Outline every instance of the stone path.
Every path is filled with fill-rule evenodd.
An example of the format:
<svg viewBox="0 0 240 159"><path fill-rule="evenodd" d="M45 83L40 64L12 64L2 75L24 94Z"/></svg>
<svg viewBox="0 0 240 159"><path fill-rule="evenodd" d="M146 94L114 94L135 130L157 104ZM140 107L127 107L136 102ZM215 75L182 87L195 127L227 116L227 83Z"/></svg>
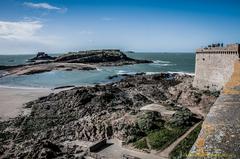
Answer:
<svg viewBox="0 0 240 159"><path fill-rule="evenodd" d="M165 157L161 157L153 154L141 152L140 151L136 151L128 149L125 148L121 146L121 145L117 139L112 139L107 142L112 144L112 145L104 149L97 153L99 154L106 157L106 159L121 159L124 154L127 155L129 155L140 158L141 159L168 159Z"/></svg>

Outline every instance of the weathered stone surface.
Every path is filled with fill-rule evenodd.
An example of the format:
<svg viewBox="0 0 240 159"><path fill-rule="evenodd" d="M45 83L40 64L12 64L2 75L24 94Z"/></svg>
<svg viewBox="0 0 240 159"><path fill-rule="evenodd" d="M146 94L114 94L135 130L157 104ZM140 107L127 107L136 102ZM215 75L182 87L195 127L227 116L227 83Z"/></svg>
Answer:
<svg viewBox="0 0 240 159"><path fill-rule="evenodd" d="M233 159L240 158L240 91L234 89L234 86L239 86L240 76L239 70L240 68L240 62L238 61L235 65L235 69L231 78L229 82L225 86L220 96L215 103L208 114L203 124L202 129L197 140L191 150L189 154L189 158L224 158Z"/></svg>
<svg viewBox="0 0 240 159"><path fill-rule="evenodd" d="M217 46L200 49L197 49L196 53L195 74L195 78L193 84L193 86L199 88L199 89L212 90L221 90L225 84L229 81L234 70L234 63L239 60L240 54L240 44L231 44L224 47L215 47Z"/></svg>

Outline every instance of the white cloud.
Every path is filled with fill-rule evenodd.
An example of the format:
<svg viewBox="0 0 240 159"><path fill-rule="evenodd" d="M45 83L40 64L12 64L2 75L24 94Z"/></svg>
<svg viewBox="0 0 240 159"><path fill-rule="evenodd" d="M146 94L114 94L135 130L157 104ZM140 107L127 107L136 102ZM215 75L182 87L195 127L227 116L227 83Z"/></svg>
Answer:
<svg viewBox="0 0 240 159"><path fill-rule="evenodd" d="M19 21L15 22L5 21L0 21L0 54L11 53L15 54L18 53L25 53L27 52L32 53L43 49L46 50L51 50L56 49L61 40L58 36L50 35L44 35L42 31L43 26L44 27L43 23L42 23L38 21Z"/></svg>
<svg viewBox="0 0 240 159"><path fill-rule="evenodd" d="M0 21L0 38L7 39L17 39L24 40L33 39L37 31L39 31L43 26L43 24L38 21L24 21L16 22Z"/></svg>
<svg viewBox="0 0 240 159"><path fill-rule="evenodd" d="M61 8L51 5L47 3L36 3L28 2L24 2L23 4L28 7L37 9L41 9L56 10L63 10Z"/></svg>

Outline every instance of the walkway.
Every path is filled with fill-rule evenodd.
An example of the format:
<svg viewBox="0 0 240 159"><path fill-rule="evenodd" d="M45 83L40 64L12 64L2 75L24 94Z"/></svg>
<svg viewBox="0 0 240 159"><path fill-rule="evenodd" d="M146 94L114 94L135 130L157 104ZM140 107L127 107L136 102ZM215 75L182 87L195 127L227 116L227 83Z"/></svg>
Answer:
<svg viewBox="0 0 240 159"><path fill-rule="evenodd" d="M168 159L164 157L155 156L157 155L141 152L128 149L125 148L121 146L121 145L117 139L112 139L107 142L112 144L112 145L104 149L97 153L99 154L106 157L106 159L120 159L125 153L125 155L129 155L140 158L141 159Z"/></svg>

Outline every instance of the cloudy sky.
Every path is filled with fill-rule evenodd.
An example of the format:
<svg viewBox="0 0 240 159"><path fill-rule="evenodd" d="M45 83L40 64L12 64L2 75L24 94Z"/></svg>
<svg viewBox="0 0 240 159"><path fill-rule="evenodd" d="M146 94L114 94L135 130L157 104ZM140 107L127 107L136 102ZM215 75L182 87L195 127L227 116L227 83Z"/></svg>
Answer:
<svg viewBox="0 0 240 159"><path fill-rule="evenodd" d="M0 54L28 54L40 51L45 51L49 53L55 53L88 49L107 48L119 48L125 50L160 52L194 52L195 48L203 46L213 42L218 42L231 43L240 42L240 0L0 0Z"/></svg>

